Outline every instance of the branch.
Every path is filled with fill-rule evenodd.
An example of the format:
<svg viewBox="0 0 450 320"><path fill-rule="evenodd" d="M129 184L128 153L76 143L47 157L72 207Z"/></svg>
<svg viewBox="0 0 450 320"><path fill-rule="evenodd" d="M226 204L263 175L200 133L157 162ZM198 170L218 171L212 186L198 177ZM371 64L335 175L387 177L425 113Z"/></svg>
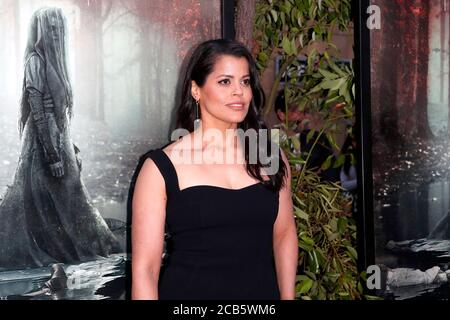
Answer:
<svg viewBox="0 0 450 320"><path fill-rule="evenodd" d="M279 72L276 77L272 86L271 92L267 101L266 104L264 111L264 115L267 115L270 111L272 107L273 102L274 102L278 87L282 77L283 73L285 73L287 69L293 62L297 57L298 56L290 56L283 64L279 71Z"/></svg>

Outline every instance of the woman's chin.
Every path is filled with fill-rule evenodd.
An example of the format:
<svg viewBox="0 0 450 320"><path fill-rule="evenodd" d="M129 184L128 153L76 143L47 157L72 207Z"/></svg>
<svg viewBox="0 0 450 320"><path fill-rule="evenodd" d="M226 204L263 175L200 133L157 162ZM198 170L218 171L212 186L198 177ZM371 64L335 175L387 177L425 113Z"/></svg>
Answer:
<svg viewBox="0 0 450 320"><path fill-rule="evenodd" d="M244 112L234 114L227 117L226 116L226 120L224 119L226 121L231 123L235 123L238 124L244 121L247 114L247 112L243 111Z"/></svg>

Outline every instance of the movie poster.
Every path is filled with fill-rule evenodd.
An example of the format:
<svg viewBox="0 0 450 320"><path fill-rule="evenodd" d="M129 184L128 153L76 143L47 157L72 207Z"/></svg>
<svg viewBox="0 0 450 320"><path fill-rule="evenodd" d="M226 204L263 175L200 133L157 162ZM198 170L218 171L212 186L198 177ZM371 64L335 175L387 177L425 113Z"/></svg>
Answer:
<svg viewBox="0 0 450 320"><path fill-rule="evenodd" d="M370 29L370 51L361 54L370 54L371 125L373 185L373 222L375 239L375 263L381 267L382 287L378 293L386 299L448 299L450 295L449 273L450 251L450 143L449 82L450 68L449 60L450 38L450 0L373 0L369 11L379 18L379 28Z"/></svg>
<svg viewBox="0 0 450 320"><path fill-rule="evenodd" d="M177 99L180 69L189 50L196 42L221 37L220 0L0 0L0 262L0 299L125 299L126 267L131 258L127 251L130 226L127 202L131 179L141 156L150 149L160 147L169 142Z"/></svg>

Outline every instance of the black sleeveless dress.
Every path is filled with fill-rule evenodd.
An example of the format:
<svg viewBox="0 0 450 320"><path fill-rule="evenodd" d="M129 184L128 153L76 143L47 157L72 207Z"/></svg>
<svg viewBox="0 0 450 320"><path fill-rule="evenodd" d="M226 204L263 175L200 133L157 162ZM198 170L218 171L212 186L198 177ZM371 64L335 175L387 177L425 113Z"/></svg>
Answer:
<svg viewBox="0 0 450 320"><path fill-rule="evenodd" d="M193 300L252 299L275 300L280 299L273 256L273 228L278 212L278 192L269 191L261 182L239 189L231 189L215 186L205 185L191 186L180 191L176 171L168 155L161 149L155 149L146 154L155 162L165 180L167 197L166 212L166 231L171 235L167 241L167 256L161 269L159 281L159 300Z"/></svg>

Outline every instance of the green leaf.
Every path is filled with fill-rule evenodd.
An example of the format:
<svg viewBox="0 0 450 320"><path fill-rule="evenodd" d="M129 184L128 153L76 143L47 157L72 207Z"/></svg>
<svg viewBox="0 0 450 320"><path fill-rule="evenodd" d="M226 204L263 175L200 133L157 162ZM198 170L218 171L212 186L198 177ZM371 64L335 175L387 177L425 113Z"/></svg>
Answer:
<svg viewBox="0 0 450 320"><path fill-rule="evenodd" d="M344 163L345 161L346 155L342 154L340 154L337 158L333 166L333 168L337 168L341 167Z"/></svg>
<svg viewBox="0 0 450 320"><path fill-rule="evenodd" d="M308 252L308 257L309 267L311 271L312 272L316 274L319 273L319 269L320 270L318 261L317 256L315 252L316 251L312 251Z"/></svg>
<svg viewBox="0 0 450 320"><path fill-rule="evenodd" d="M302 219L306 220L307 221L308 221L309 217L307 213L306 212L302 210L297 207L296 206L294 211L295 215Z"/></svg>
<svg viewBox="0 0 450 320"><path fill-rule="evenodd" d="M301 282L297 291L301 294L303 294L309 291L313 284L313 280L309 279L305 279L305 280Z"/></svg>
<svg viewBox="0 0 450 320"><path fill-rule="evenodd" d="M282 47L283 49L287 55L291 55L292 54L291 52L290 43L289 39L285 36L284 35L282 42Z"/></svg>
<svg viewBox="0 0 450 320"><path fill-rule="evenodd" d="M290 137L290 140L295 150L300 150L300 140L298 135L297 135Z"/></svg>
<svg viewBox="0 0 450 320"><path fill-rule="evenodd" d="M302 48L304 48L304 33L301 33L299 37L299 41L301 49Z"/></svg>
<svg viewBox="0 0 450 320"><path fill-rule="evenodd" d="M343 84L341 83L345 83L345 79L341 78L333 80L327 80L322 82L321 85L322 88L332 90L330 91L336 90Z"/></svg>
<svg viewBox="0 0 450 320"><path fill-rule="evenodd" d="M295 42L295 38L294 37L291 41L290 45L291 47L291 51L296 57L298 54L298 50Z"/></svg>
<svg viewBox="0 0 450 320"><path fill-rule="evenodd" d="M316 57L317 53L317 50L314 48L310 53L307 58L307 64L308 72L311 72L313 69L314 65L314 61Z"/></svg>
<svg viewBox="0 0 450 320"><path fill-rule="evenodd" d="M357 259L357 252L354 248L350 246L346 246L346 250L347 249L349 253L351 258L355 260Z"/></svg>
<svg viewBox="0 0 450 320"><path fill-rule="evenodd" d="M337 218L333 218L332 220L331 218L330 225L331 229L333 232L337 232Z"/></svg>
<svg viewBox="0 0 450 320"><path fill-rule="evenodd" d="M341 233L341 235L345 232L347 225L347 219L344 217L342 217L338 219L338 231L340 235Z"/></svg>
<svg viewBox="0 0 450 320"><path fill-rule="evenodd" d="M326 262L327 261L322 251L320 250L322 249L316 249L314 250L315 252L320 266L323 266Z"/></svg>
<svg viewBox="0 0 450 320"><path fill-rule="evenodd" d="M307 252L311 251L313 249L312 246L308 245L303 242L299 241L298 243L298 247L306 251Z"/></svg>
<svg viewBox="0 0 450 320"><path fill-rule="evenodd" d="M307 277L309 276L303 275L297 275L296 277L296 281L303 281L311 278Z"/></svg>
<svg viewBox="0 0 450 320"><path fill-rule="evenodd" d="M319 68L318 71L322 76L328 80L331 80L339 78L339 75L336 74L328 71L324 69Z"/></svg>
<svg viewBox="0 0 450 320"><path fill-rule="evenodd" d="M269 58L265 52L263 51L261 51L258 55L257 59L260 61L261 61L261 63L265 64Z"/></svg>
<svg viewBox="0 0 450 320"><path fill-rule="evenodd" d="M317 281L317 278L315 273L308 271L304 270L306 271L304 273L314 281Z"/></svg>
<svg viewBox="0 0 450 320"><path fill-rule="evenodd" d="M292 9L292 3L289 1L285 1L285 7L286 13L290 13Z"/></svg>
<svg viewBox="0 0 450 320"><path fill-rule="evenodd" d="M318 84L309 91L308 94L311 94L316 93L322 90L321 84Z"/></svg>
<svg viewBox="0 0 450 320"><path fill-rule="evenodd" d="M329 235L328 236L328 240L331 242L337 239L338 237L339 239L339 234L337 233L333 233Z"/></svg>
<svg viewBox="0 0 450 320"><path fill-rule="evenodd" d="M348 90L344 90L346 91L343 94L344 98L347 103L348 104L352 104L352 100L350 94Z"/></svg>
<svg viewBox="0 0 450 320"><path fill-rule="evenodd" d="M278 16L277 11L276 11L272 9L273 10L270 10L271 15L275 23L277 22L278 18Z"/></svg>
<svg viewBox="0 0 450 320"><path fill-rule="evenodd" d="M316 131L314 130L310 130L307 135L306 140L307 143L309 143L313 137Z"/></svg>
<svg viewBox="0 0 450 320"><path fill-rule="evenodd" d="M303 235L300 237L303 242L308 245L313 246L315 244L313 239L312 239L309 237L305 235Z"/></svg>
<svg viewBox="0 0 450 320"><path fill-rule="evenodd" d="M327 102L325 102L327 106L329 106L333 104L339 100L340 98L341 100L341 96L337 95L327 100L325 101Z"/></svg>
<svg viewBox="0 0 450 320"><path fill-rule="evenodd" d="M327 158L321 166L322 171L323 170L326 170L330 168L331 167L331 163L334 156L335 155L331 155L327 157Z"/></svg>
<svg viewBox="0 0 450 320"><path fill-rule="evenodd" d="M330 58L329 62L329 65L336 73L342 77L345 77L346 76L346 72L345 74Z"/></svg>
<svg viewBox="0 0 450 320"><path fill-rule="evenodd" d="M337 143L333 137L333 136L329 131L328 133L327 131L326 136L328 140L328 141L334 149L338 150L339 149L339 145L338 147Z"/></svg>
<svg viewBox="0 0 450 320"><path fill-rule="evenodd" d="M344 81L339 88L339 95L346 97L350 97L348 87L349 89L348 82L346 81ZM347 98L346 101L348 101Z"/></svg>

